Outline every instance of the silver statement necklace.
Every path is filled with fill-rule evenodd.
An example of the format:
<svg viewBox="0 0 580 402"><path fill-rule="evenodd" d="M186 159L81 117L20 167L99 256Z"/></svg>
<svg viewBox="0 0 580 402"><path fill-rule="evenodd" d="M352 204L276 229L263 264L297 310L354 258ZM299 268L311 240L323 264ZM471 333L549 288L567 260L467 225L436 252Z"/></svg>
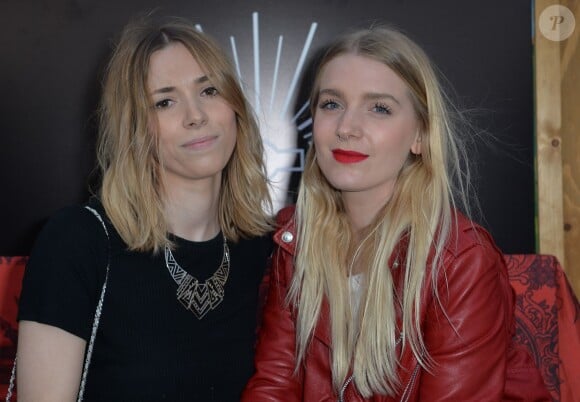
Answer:
<svg viewBox="0 0 580 402"><path fill-rule="evenodd" d="M203 283L201 283L194 277L186 272L176 261L168 245L165 246L165 260L167 268L172 277L178 286L176 294L178 300L184 307L192 312L198 319L202 319L209 311L214 309L222 302L224 295L224 287L229 275L230 265L230 256L226 238L223 236L223 257L220 265L212 276Z"/></svg>

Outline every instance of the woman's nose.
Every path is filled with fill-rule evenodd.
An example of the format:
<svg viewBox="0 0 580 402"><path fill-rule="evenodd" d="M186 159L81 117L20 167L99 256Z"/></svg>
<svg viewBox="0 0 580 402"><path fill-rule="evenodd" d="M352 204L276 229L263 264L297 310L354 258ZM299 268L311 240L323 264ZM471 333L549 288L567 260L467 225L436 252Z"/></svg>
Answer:
<svg viewBox="0 0 580 402"><path fill-rule="evenodd" d="M205 125L207 122L207 115L204 110L202 106L198 101L193 100L187 103L184 120L184 127L199 127Z"/></svg>
<svg viewBox="0 0 580 402"><path fill-rule="evenodd" d="M336 130L336 135L339 141L346 141L352 137L358 137L361 132L361 126L360 117L356 111L346 109L342 114L342 115L338 121L338 124Z"/></svg>

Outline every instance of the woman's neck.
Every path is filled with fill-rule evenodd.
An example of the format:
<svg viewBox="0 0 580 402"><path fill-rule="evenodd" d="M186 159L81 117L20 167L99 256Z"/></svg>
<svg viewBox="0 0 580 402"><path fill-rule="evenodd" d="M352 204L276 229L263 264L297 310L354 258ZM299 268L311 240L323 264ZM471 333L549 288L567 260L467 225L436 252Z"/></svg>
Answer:
<svg viewBox="0 0 580 402"><path fill-rule="evenodd" d="M347 217L348 217L352 232L356 236L359 234L364 236L368 228L374 221L379 211L383 208L386 203L385 198L375 198L362 195L364 194L351 192L349 193L343 192L342 197Z"/></svg>
<svg viewBox="0 0 580 402"><path fill-rule="evenodd" d="M218 214L218 209L221 180L216 179L202 181L190 182L185 185L177 185L170 183L166 184L165 197L165 213L169 231L173 234L182 238L193 241L203 241L211 239L219 233L220 229Z"/></svg>

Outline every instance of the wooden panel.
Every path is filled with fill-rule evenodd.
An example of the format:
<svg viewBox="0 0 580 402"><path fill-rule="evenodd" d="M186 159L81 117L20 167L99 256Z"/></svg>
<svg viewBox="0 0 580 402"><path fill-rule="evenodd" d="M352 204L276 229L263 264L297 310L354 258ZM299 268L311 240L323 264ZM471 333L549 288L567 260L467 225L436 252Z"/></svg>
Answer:
<svg viewBox="0 0 580 402"><path fill-rule="evenodd" d="M561 71L562 77L561 104L562 126L561 130L562 142L563 199L564 241L566 273L577 295L580 295L580 0L569 0L560 2L571 10L575 18L576 27L572 35L565 41L561 43Z"/></svg>
<svg viewBox="0 0 580 402"><path fill-rule="evenodd" d="M535 49L536 110L537 175L538 197L538 221L539 253L555 255L563 265L565 264L563 234L562 174L561 143L560 131L561 127L561 92L560 69L560 44L547 39L541 32L539 25L539 18L543 10L547 7L554 4L554 0L537 0L535 4L536 26Z"/></svg>
<svg viewBox="0 0 580 402"><path fill-rule="evenodd" d="M576 294L580 294L580 132L580 110L578 95L580 91L580 53L578 49L579 35L578 23L580 19L580 0L535 0L535 73L536 95L536 153L538 212L538 253L555 255L563 266ZM564 6L570 15L545 12L542 18L542 13L550 6ZM559 38L556 30L561 23L567 24L568 31L572 30L569 36L562 31Z"/></svg>

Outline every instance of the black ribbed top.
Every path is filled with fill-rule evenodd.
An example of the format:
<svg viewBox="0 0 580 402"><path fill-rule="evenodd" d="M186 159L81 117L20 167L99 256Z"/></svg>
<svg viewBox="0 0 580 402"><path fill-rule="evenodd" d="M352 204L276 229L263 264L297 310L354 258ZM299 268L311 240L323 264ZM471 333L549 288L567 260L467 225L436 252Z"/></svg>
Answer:
<svg viewBox="0 0 580 402"><path fill-rule="evenodd" d="M111 266L100 326L96 340L85 393L85 401L239 401L240 392L253 371L253 357L258 299L258 289L272 245L269 237L242 240L236 244L229 243L231 263L223 302L200 320L176 300L177 285L167 270L163 252L156 255L126 251L125 246L112 227L107 225L112 240L108 243L101 224L88 210L78 206L66 208L52 217L39 236L26 269L20 303L19 319L41 322L58 327L88 340L99 293L103 283L109 243ZM221 234L206 242L193 242L174 237L177 247L173 254L180 266L202 282L211 276L221 263L223 252L223 238ZM103 214L100 204L91 202Z"/></svg>

